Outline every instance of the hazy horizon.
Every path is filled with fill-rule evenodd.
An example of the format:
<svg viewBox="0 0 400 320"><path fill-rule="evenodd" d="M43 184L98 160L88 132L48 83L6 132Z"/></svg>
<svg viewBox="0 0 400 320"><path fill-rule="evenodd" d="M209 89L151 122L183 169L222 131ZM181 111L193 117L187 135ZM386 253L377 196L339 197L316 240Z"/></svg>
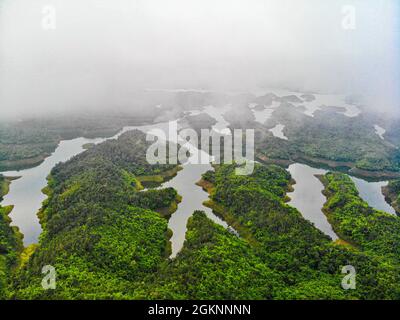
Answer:
<svg viewBox="0 0 400 320"><path fill-rule="evenodd" d="M400 113L399 99L400 77L400 4L393 0L336 1L298 0L241 1L237 0L204 1L184 0L120 0L114 1L96 0L40 0L33 2L26 0L0 0L0 117L37 116L59 112L96 111L136 108L135 97L145 89L197 88L220 91L251 91L261 87L285 87L299 90L364 95L370 109L396 114ZM355 28L346 29L342 26L346 5L355 8ZM55 9L55 27L48 29L42 27L49 7Z"/></svg>

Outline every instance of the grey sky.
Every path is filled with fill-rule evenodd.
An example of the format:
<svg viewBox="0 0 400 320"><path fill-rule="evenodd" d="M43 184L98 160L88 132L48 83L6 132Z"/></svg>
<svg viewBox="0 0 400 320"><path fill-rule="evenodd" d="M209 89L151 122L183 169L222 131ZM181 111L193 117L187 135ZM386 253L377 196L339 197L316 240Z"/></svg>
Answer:
<svg viewBox="0 0 400 320"><path fill-rule="evenodd" d="M220 90L249 90L261 86L283 86L306 90L365 94L371 107L392 112L399 109L400 67L399 32L400 6L396 0L327 1L323 0L117 0L110 1L102 0L0 0L0 116L41 114L50 111L112 108L117 105L129 108L137 90L145 88L200 88ZM343 28L343 5L355 7L356 29L347 30ZM56 28L48 30L42 27L44 15L42 9L52 5L56 11Z"/></svg>

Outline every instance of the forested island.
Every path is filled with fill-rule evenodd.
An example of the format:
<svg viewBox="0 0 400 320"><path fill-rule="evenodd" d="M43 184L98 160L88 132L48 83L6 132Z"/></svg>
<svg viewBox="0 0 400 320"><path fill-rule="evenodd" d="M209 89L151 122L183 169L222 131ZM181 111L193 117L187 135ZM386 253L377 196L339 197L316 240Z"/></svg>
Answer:
<svg viewBox="0 0 400 320"><path fill-rule="evenodd" d="M68 120L61 116L17 121L0 121L0 171L29 168L39 164L55 150L60 140L81 137L109 137L115 135L123 127L159 121L168 121L180 118L183 126L191 127L198 131L202 128L209 128L215 124L215 119L204 113L193 116L185 114L190 110L199 110L210 105L220 108L227 105L231 108L223 114L231 129L240 128L254 128L256 132L257 158L262 161L284 164L298 162L323 166L336 170L344 170L358 176L370 178L400 178L400 131L400 119L379 118L367 112L355 117L349 117L343 114L341 107L325 106L315 111L312 117L304 113L304 105L315 100L315 95L311 94L280 96L270 93L260 96L252 94L226 94L215 92L204 92L188 91L186 92L153 92L138 98L137 104L142 104L138 114L112 113L108 115L82 115L68 116ZM262 124L255 121L253 111L248 107L254 103L256 109L263 110L269 107L273 111L270 118ZM278 124L282 124L284 133L289 140L283 140L272 135L269 130ZM381 139L376 133L374 127L377 122L386 127L385 139ZM157 108L157 104L162 105L161 109Z"/></svg>
<svg viewBox="0 0 400 320"><path fill-rule="evenodd" d="M328 198L325 208L328 217L341 239L334 242L302 217L301 213L286 203L293 181L286 169L273 165L258 164L251 176L235 176L235 165L220 165L205 174L199 184L209 192L211 198L206 204L238 231L238 236L211 221L202 211L195 212L189 221L184 247L173 260L169 259L171 232L168 228L168 219L179 201L179 195L172 188L142 190L141 177L167 177L179 168L175 165L148 165L145 159L145 150L149 146L142 131L130 131L113 140L96 145L68 161L57 165L48 176L48 185L44 191L48 196L39 214L43 231L38 244L23 249L20 236L15 228L11 228L7 216L8 208L1 208L0 243L2 298L15 299L396 299L400 298L400 288L398 252L399 218L372 209L360 199L354 185L344 174L329 173L320 179L326 184L325 192ZM340 285L342 277L341 268L349 263L357 269L357 290L343 290ZM45 265L53 265L57 271L57 286L55 290L43 290L41 269Z"/></svg>
<svg viewBox="0 0 400 320"><path fill-rule="evenodd" d="M61 140L67 140L82 137L90 138L105 137L111 137L120 131L123 126L135 124L153 119L149 117L115 116L109 116L77 115L75 116L57 117L53 116L41 119L26 119L19 121L0 121L0 171L4 171L19 170L34 167L43 162L50 154L54 152Z"/></svg>
<svg viewBox="0 0 400 320"><path fill-rule="evenodd" d="M255 128L258 162L251 176L235 175L236 164L215 165L196 182L210 195L204 205L212 210L229 228L217 224L204 212L197 210L188 221L184 245L176 257L171 258L171 231L167 225L182 199L176 189L160 186L177 175L182 168L180 164L150 165L146 159L146 152L150 144L141 130L127 131L117 138L83 145L84 151L65 162L55 165L47 178L47 185L43 190L47 197L38 214L42 230L38 243L23 247L23 236L15 226L10 226L12 206L0 206L0 298L5 299L400 299L399 235L400 231L400 218L372 208L360 196L354 183L346 173L377 178L394 178L400 174L400 159L395 121L387 121L385 139L378 136L374 130L374 119L368 114L352 117L344 116L340 108L327 107L314 112L313 117L304 114L303 104L316 98L312 94L279 96L272 94L257 97L251 94L230 95L210 93L182 92L162 95L163 106L157 121L177 120L182 127L195 129L212 128L219 121L202 112L204 105L216 105L218 109L230 103L236 109L220 112L230 128ZM81 116L64 122L60 119L25 121L13 125L3 123L0 127L0 170L19 169L36 165L55 150L60 140L81 137L111 137L127 125L153 123L156 119L153 108L138 119L119 116L90 120ZM292 162L311 163L332 170L318 177L323 184L326 201L323 211L339 239L334 242L287 202L296 182L286 168ZM391 180L384 190L387 201L399 212L400 180ZM357 286L355 290L343 290L341 283L343 277L342 266L352 265L357 271ZM43 278L42 267L51 264L57 271L57 287L53 290L44 290L41 283ZM265 123L257 122L253 112L274 106L270 117ZM8 192L12 177L0 176L0 201ZM275 136L268 130L281 123L287 140Z"/></svg>
<svg viewBox="0 0 400 320"><path fill-rule="evenodd" d="M373 120L368 116L349 117L327 108L315 112L314 117L304 115L301 109L289 103L283 103L273 113L271 118L265 123L264 127L272 129L278 122L284 125L284 133L289 140L283 140L266 133L264 128L259 129L258 151L260 159L280 160L284 162L302 162L325 166L333 169L346 170L356 175L373 178L385 177L394 178L400 176L400 150L391 142L380 139L373 129Z"/></svg>
<svg viewBox="0 0 400 320"><path fill-rule="evenodd" d="M22 236L15 227L11 227L10 224L11 220L8 215L12 209L11 205L3 208L0 204L0 299L5 299L9 293L8 289L11 274L15 269L19 263L21 253L23 248L22 241ZM4 195L8 193L8 187L9 183L8 179L1 175L0 176L0 201L2 200Z"/></svg>

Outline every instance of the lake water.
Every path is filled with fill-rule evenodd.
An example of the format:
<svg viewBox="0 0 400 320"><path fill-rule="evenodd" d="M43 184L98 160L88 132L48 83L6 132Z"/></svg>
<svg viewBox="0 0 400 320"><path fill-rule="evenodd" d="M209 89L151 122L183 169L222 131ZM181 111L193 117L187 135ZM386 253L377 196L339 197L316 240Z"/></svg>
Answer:
<svg viewBox="0 0 400 320"><path fill-rule="evenodd" d="M66 141L61 141L54 153L50 156L39 166L29 169L18 171L14 171L2 172L6 176L20 176L19 179L12 181L9 192L4 198L2 205L14 205L14 208L10 214L12 221L12 225L18 226L21 232L24 236L24 244L27 245L38 242L41 229L37 213L46 197L41 191L47 184L46 178L52 169L57 163L66 161L78 154L84 151L82 146L87 143L100 143L108 139L92 139L79 138ZM173 232L172 241L172 253L171 257L175 257L182 247L185 239L187 221L195 210L203 210L210 219L235 233L235 231L225 222L214 214L212 210L202 204L208 199L208 193L194 183L201 179L201 175L207 171L213 169L209 162L205 164L191 164L192 156L177 175L177 176L162 185L162 187L174 187L182 197L182 202L178 205L178 209L171 217L169 221L169 227ZM126 127L116 135L110 139L115 139L124 132L134 129L138 129L144 132L148 132L158 136L158 133L162 132L166 133L166 138L171 141L176 142L176 137L169 136L168 132L171 127L177 126L177 121L174 121L136 127ZM193 156L198 151L201 156L205 157L204 153L191 145L186 145ZM154 128L161 131L154 132Z"/></svg>
<svg viewBox="0 0 400 320"><path fill-rule="evenodd" d="M2 172L6 176L20 176L20 178L11 182L9 193L4 198L1 206L10 205L14 205L14 208L10 214L12 221L12 225L18 226L24 237L24 244L26 245L37 242L41 229L37 215L36 215L46 197L41 191L47 184L46 178L52 169L58 162L65 161L80 153L85 150L81 147L87 143L96 143L103 139L90 139L78 138L66 141L61 141L54 153L46 159L43 163L36 167L29 169L18 171L14 171Z"/></svg>
<svg viewBox="0 0 400 320"><path fill-rule="evenodd" d="M17 171L10 171L2 172L3 176L15 177L17 176L21 178L11 181L9 193L4 196L1 206L15 205L10 215L12 221L11 225L18 226L21 232L24 236L24 244L28 245L32 243L36 243L41 232L41 228L37 213L46 197L41 191L47 184L47 177L52 169L57 163L66 161L70 159L74 156L84 151L83 145L90 143L100 143L108 139L101 138L90 139L84 138L76 138L76 139L61 141L55 151L38 166L33 168ZM114 139L123 133L135 127L125 127L117 134L109 139Z"/></svg>
<svg viewBox="0 0 400 320"><path fill-rule="evenodd" d="M255 107L259 104L255 103L251 103L249 104L249 108L251 109L253 114L255 118L255 121L263 125L270 119L272 115L276 108L280 107L280 102L276 101L272 101L272 104L269 106L264 106L264 109L259 109Z"/></svg>
<svg viewBox="0 0 400 320"><path fill-rule="evenodd" d="M386 132L386 130L378 125L374 125L375 132L383 141L384 139L384 135Z"/></svg>
<svg viewBox="0 0 400 320"><path fill-rule="evenodd" d="M340 94L332 94L312 93L315 99L311 101L306 101L301 98L304 92L293 91L280 88L260 88L253 92L257 95L263 95L267 93L273 93L279 97L281 97L293 95L304 101L294 102L290 103L296 106L303 106L305 109L303 113L308 116L313 117L316 111L321 110L325 107L340 107L346 109L342 112L337 112L349 117L355 117L361 114L361 110L357 105L346 102L346 95Z"/></svg>
<svg viewBox="0 0 400 320"><path fill-rule="evenodd" d="M15 205L10 215L13 225L18 226L24 235L24 244L37 243L41 230L37 215L43 201L46 197L41 191L47 184L46 178L52 169L58 162L65 161L85 150L81 147L87 143L100 143L108 139L92 139L78 138L73 140L61 141L55 152L40 165L34 168L18 171L2 172L6 176L21 176L18 180L12 181L9 192L4 198L2 205ZM203 210L211 220L236 233L225 221L213 214L212 210L204 206L203 202L208 199L208 194L195 184L207 170L212 170L210 163L196 164L189 163L192 158L175 177L162 185L162 187L174 187L183 198L176 211L169 220L169 227L173 232L172 241L172 253L171 257L175 257L182 247L185 239L187 221L195 210ZM325 174L325 170L312 168L302 164L290 165L289 170L297 183L294 187L294 192L288 194L291 198L290 204L298 209L304 217L312 222L321 230L333 239L337 238L321 209L326 200L322 194L323 186L314 174ZM361 197L367 201L372 207L394 214L394 209L385 202L380 188L388 182L368 182L357 178L353 178L360 192ZM161 129L160 132L168 132L171 122L137 127L127 127L110 139L114 139L124 132L134 129L139 129L145 132L151 132L155 129ZM214 128L223 132L228 124L220 114L224 111L219 109L207 108L207 114L215 115L218 122ZM193 156L198 150L190 144L189 148ZM171 141L176 142L176 138L166 137ZM177 125L178 120L172 122ZM282 133L283 127L278 130Z"/></svg>
<svg viewBox="0 0 400 320"><path fill-rule="evenodd" d="M201 187L196 185L195 182L199 181L202 174L209 170L213 170L212 165L198 164L188 164L183 166L183 170L179 171L176 177L161 185L161 187L171 187L177 190L178 194L182 196L182 201L178 206L177 212L173 213L169 221L168 226L173 232L171 240L172 249L171 258L174 258L183 246L187 229L186 227L188 219L190 218L195 210L203 210L209 218L218 224L233 232L233 230L228 224L213 213L211 209L203 205L204 201L208 200L208 193L204 191Z"/></svg>
<svg viewBox="0 0 400 320"><path fill-rule="evenodd" d="M314 168L307 165L297 163L289 166L288 170L296 181L294 188L294 192L287 194L291 199L289 204L298 209L306 219L314 223L315 226L334 240L338 238L327 219L326 215L321 210L326 201L326 197L322 193L324 186L315 175L325 174L328 170ZM354 182L359 192L361 198L369 204L372 208L384 211L391 214L396 214L394 209L386 202L381 188L388 185L388 181L376 182L371 182L350 176Z"/></svg>
<svg viewBox="0 0 400 320"><path fill-rule="evenodd" d="M237 232L224 221L213 213L211 209L203 205L204 201L208 200L208 193L204 191L201 187L195 184L200 180L203 173L213 169L210 163L212 159L209 155L195 146L187 143L183 145L189 150L190 155L186 163L182 165L183 169L172 179L162 184L157 188L162 188L171 187L175 189L180 196L182 196L182 201L178 205L177 211L172 214L169 220L168 227L172 230L173 234L171 238L171 242L172 252L170 257L173 259L182 248L185 240L187 222L195 210L201 210L205 212L208 217L216 223L231 231L232 233L237 234ZM172 121L160 126L160 124L138 128L141 130L153 134L161 139L166 137L162 134L158 135L163 132L169 132L169 128L178 128L178 121ZM181 137L172 137L167 135L167 140L174 142L178 141L183 144L184 142ZM219 121L216 125L219 130L225 129ZM154 129L161 129L161 131L154 131ZM215 110L208 110L212 112Z"/></svg>
<svg viewBox="0 0 400 320"><path fill-rule="evenodd" d="M396 213L393 207L390 206L385 200L385 198L382 192L382 187L388 186L388 181L374 182L369 182L355 177L351 177L355 184L359 192L361 198L365 201L372 207L378 210L381 210L395 215Z"/></svg>
<svg viewBox="0 0 400 320"><path fill-rule="evenodd" d="M289 166L288 170L296 181L294 188L294 192L287 194L292 200L288 203L297 209L302 213L303 217L312 222L315 226L334 240L338 239L338 236L336 235L327 219L326 215L322 212L322 208L327 199L322 193L324 187L320 180L314 175L322 175L326 173L326 170L313 168L303 164L297 163Z"/></svg>
<svg viewBox="0 0 400 320"><path fill-rule="evenodd" d="M275 136L281 139L288 140L288 139L283 132L285 125L279 124L276 125L276 126L268 130Z"/></svg>

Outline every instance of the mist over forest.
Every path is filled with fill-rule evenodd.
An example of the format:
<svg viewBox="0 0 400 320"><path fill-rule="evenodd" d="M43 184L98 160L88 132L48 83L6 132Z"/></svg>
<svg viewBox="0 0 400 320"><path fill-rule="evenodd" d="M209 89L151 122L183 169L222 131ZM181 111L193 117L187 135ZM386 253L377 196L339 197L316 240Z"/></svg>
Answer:
<svg viewBox="0 0 400 320"><path fill-rule="evenodd" d="M400 300L400 1L391 0L0 0L0 300L105 300L151 300L161 309L127 305L133 313L188 318L186 307L200 305L211 315L214 307L226 306L219 314L242 314L242 303L261 310L252 300L313 300L310 310L320 300ZM279 312L294 309L278 303ZM212 304L214 300L226 300L226 304ZM192 300L183 309L181 300Z"/></svg>
<svg viewBox="0 0 400 320"><path fill-rule="evenodd" d="M362 96L364 104L372 111L384 112L391 116L399 113L400 68L398 58L400 54L399 20L400 6L396 1L354 0L326 1L304 0L299 1L279 0L265 1L221 0L217 1L171 0L138 0L134 1L76 0L65 1L53 0L0 0L0 115L1 119L88 112L128 112L134 114L143 111L143 107L165 100L165 92L153 91L159 89L199 89L220 92L251 92L256 94L269 87L287 88L303 92L334 93ZM354 28L344 28L343 23L349 6L355 9ZM46 20L54 8L55 16L54 26L46 27Z"/></svg>

